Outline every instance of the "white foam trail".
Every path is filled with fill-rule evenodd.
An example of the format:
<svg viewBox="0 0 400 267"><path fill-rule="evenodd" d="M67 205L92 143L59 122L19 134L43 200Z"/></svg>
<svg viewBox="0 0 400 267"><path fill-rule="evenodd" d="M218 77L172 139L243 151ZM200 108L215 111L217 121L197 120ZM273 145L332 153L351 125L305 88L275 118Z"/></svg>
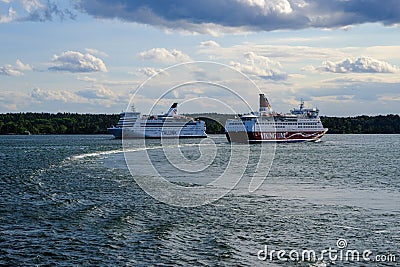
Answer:
<svg viewBox="0 0 400 267"><path fill-rule="evenodd" d="M70 158L73 160L82 159L88 157L93 157L103 155L114 154L118 153L122 153L124 151L122 150L114 150L110 151L106 151L90 153L84 154L73 156Z"/></svg>
<svg viewBox="0 0 400 267"><path fill-rule="evenodd" d="M184 145L164 146L144 147L128 149L122 149L106 151L101 151L77 155L71 157L68 159L74 160L83 159L89 157L94 157L106 155L122 153L129 152L135 152L149 150L161 149L170 148L176 148L192 146L200 146L200 145L204 146L209 144L186 144Z"/></svg>
<svg viewBox="0 0 400 267"><path fill-rule="evenodd" d="M160 146L158 147L147 147L131 149L124 149L105 151L101 151L97 152L89 153L73 156L70 158L73 160L81 159L89 157L94 157L106 155L122 153L126 152L130 152L143 151L151 149L158 149L163 148Z"/></svg>

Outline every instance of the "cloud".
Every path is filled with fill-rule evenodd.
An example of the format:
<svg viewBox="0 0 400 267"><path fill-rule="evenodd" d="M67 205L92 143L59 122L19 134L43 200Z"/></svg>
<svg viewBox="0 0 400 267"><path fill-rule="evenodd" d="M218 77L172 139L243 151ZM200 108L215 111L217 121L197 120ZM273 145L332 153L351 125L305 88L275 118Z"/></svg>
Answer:
<svg viewBox="0 0 400 267"><path fill-rule="evenodd" d="M63 20L66 18L71 19L75 19L76 15L71 11L71 6L67 7L63 7L64 3L61 1L55 1L23 0L19 1L5 0L1 1L8 5L8 15L4 16L0 16L0 23L8 23L16 21L37 21L35 22L51 21L56 18Z"/></svg>
<svg viewBox="0 0 400 267"><path fill-rule="evenodd" d="M58 101L66 103L90 103L91 100L110 100L117 99L119 96L111 90L104 87L100 85L95 87L82 90L74 92L66 90L43 90L37 87L33 89L30 93L30 97L36 100L41 102L50 101Z"/></svg>
<svg viewBox="0 0 400 267"><path fill-rule="evenodd" d="M76 73L81 72L107 72L106 66L102 60L88 53L84 54L74 51L67 51L59 55L54 55L52 60L53 66L49 68L49 70L58 71L64 71Z"/></svg>
<svg viewBox="0 0 400 267"><path fill-rule="evenodd" d="M245 59L247 63L242 63L231 61L230 65L237 70L249 75L257 76L263 79L276 80L287 80L287 74L281 70L280 63L272 60L267 57L261 56L253 52L249 52L244 54Z"/></svg>
<svg viewBox="0 0 400 267"><path fill-rule="evenodd" d="M220 44L214 41L210 40L209 41L205 41L200 43L200 47L203 48L219 47L220 47Z"/></svg>
<svg viewBox="0 0 400 267"><path fill-rule="evenodd" d="M44 9L45 7L46 6L36 0L22 0L21 2L25 10L29 12L32 12L38 9Z"/></svg>
<svg viewBox="0 0 400 267"><path fill-rule="evenodd" d="M8 23L13 21L15 19L16 15L16 12L15 11L11 6L8 10L8 14L6 15L5 16L0 14L0 24L4 23Z"/></svg>
<svg viewBox="0 0 400 267"><path fill-rule="evenodd" d="M8 64L1 67L0 68L0 75L13 76L20 76L24 74L11 65L8 65Z"/></svg>
<svg viewBox="0 0 400 267"><path fill-rule="evenodd" d="M168 50L164 48L155 48L139 53L139 57L144 60L150 60L168 64L191 61L191 58L187 55L180 51L175 49L169 50Z"/></svg>
<svg viewBox="0 0 400 267"><path fill-rule="evenodd" d="M45 5L38 3L40 2L34 1L30 1L24 0L26 1L23 1L25 9L28 13L25 17L21 17L17 20L24 21L35 21L37 22L52 21L54 17L57 17L61 19L64 19L65 13L61 10L59 8L57 4L50 2L49 2Z"/></svg>
<svg viewBox="0 0 400 267"><path fill-rule="evenodd" d="M19 70L23 71L27 71L32 70L32 68L29 64L25 64L23 63L18 59L16 62L16 68Z"/></svg>
<svg viewBox="0 0 400 267"><path fill-rule="evenodd" d="M100 51L96 49L89 48L85 48L86 51L90 54L99 56L104 57L109 57L109 55L107 53Z"/></svg>
<svg viewBox="0 0 400 267"><path fill-rule="evenodd" d="M117 6L113 0L80 0L77 5L80 10L97 18L119 19L125 21L151 25L163 28L182 30L208 34L216 29L220 31L230 31L235 28L241 31L269 31L283 29L328 28L335 28L358 24L379 22L389 26L400 22L400 6L397 0L332 0L328 1L314 0L225 0L221 1L207 0L197 1L175 0L160 0L150 1L140 0L136 1L120 0Z"/></svg>
<svg viewBox="0 0 400 267"><path fill-rule="evenodd" d="M162 69L158 69L147 67L143 68L138 69L138 72L143 74L149 77L151 77L157 74L163 74L163 73Z"/></svg>
<svg viewBox="0 0 400 267"><path fill-rule="evenodd" d="M32 70L32 68L29 64L25 64L23 63L18 59L15 64L14 66L8 64L1 67L0 68L0 75L13 76L20 76L24 75L23 71L27 71Z"/></svg>
<svg viewBox="0 0 400 267"><path fill-rule="evenodd" d="M97 80L98 79L91 77L85 76L83 77L78 77L77 79L81 81L88 82L96 82Z"/></svg>
<svg viewBox="0 0 400 267"><path fill-rule="evenodd" d="M97 86L99 87L83 90L76 92L77 95L89 99L111 99L115 97L116 96L113 91L102 86Z"/></svg>
<svg viewBox="0 0 400 267"><path fill-rule="evenodd" d="M19 111L19 108L22 103L30 103L30 98L27 94L20 91L14 90L10 90L12 91L0 91L0 111L4 113L6 112L15 111ZM30 105L25 105L28 106Z"/></svg>
<svg viewBox="0 0 400 267"><path fill-rule="evenodd" d="M259 9L259 12L264 15L275 14L289 14L293 12L293 10L289 1L285 0L267 0L269 1L263 0L237 0L237 2L241 3L245 6L252 7Z"/></svg>
<svg viewBox="0 0 400 267"><path fill-rule="evenodd" d="M212 57L221 61L228 59L233 59L241 57L250 50L258 55L262 55L276 61L297 64L302 61L307 63L316 60L316 62L320 62L324 60L328 60L332 58L344 58L353 56L343 49L308 46L282 45L268 45L256 43L243 42L243 43L230 46L218 47L220 48L212 47L199 47L196 53L203 55ZM360 51L362 50L361 46L356 48Z"/></svg>
<svg viewBox="0 0 400 267"><path fill-rule="evenodd" d="M361 57L353 60L348 58L338 62L325 61L321 67L316 68L317 70L336 73L396 73L400 71L400 69L396 66L383 61L381 61L368 57Z"/></svg>
<svg viewBox="0 0 400 267"><path fill-rule="evenodd" d="M66 103L74 102L83 103L84 99L76 94L75 93L63 90L43 90L39 88L35 88L30 92L30 97L36 100L41 102L48 101L60 101Z"/></svg>
<svg viewBox="0 0 400 267"><path fill-rule="evenodd" d="M126 106L127 97L130 95L129 90L123 89L112 91L107 88L100 86L91 88L83 89L80 91L71 91L63 89L45 89L37 87L32 89L30 92L24 92L24 90L12 90L0 91L0 112L9 112L13 110L20 112L69 112L92 113L114 113L119 111Z"/></svg>

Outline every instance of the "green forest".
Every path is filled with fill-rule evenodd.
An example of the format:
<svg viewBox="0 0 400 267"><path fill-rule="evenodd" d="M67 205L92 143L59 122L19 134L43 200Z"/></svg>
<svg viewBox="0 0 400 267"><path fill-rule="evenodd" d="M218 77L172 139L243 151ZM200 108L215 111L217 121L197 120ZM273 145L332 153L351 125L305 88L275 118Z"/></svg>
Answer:
<svg viewBox="0 0 400 267"><path fill-rule="evenodd" d="M49 113L9 113L5 114L0 114L0 134L92 134L106 134L109 126L118 124L119 114L89 114L67 113L59 113L55 114ZM400 115L380 115L378 116L337 117L329 117L325 116L321 117L324 127L329 128L328 134L400 134ZM207 133L211 134L218 133L224 133L224 125L226 120L233 117L235 115L211 113L205 114L190 114L190 116L204 120L207 126Z"/></svg>
<svg viewBox="0 0 400 267"><path fill-rule="evenodd" d="M345 117L321 117L321 120L324 127L329 129L328 133L333 134L400 134L400 115L389 115L369 116Z"/></svg>
<svg viewBox="0 0 400 267"><path fill-rule="evenodd" d="M106 114L88 114L66 113L59 113L55 114L49 113L8 113L6 114L0 114L0 134L27 134L28 132L32 134L103 134L107 133L107 128L117 123L119 118L119 114L110 115Z"/></svg>

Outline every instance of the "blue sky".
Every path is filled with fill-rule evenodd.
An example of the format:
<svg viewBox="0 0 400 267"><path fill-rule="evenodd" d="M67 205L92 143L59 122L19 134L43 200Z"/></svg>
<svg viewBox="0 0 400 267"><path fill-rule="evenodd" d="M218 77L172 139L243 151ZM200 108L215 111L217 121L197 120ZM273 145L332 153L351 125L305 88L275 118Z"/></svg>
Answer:
<svg viewBox="0 0 400 267"><path fill-rule="evenodd" d="M0 0L0 46L2 53L0 60L0 112L46 112L117 113L126 108L132 96L137 109L146 113L164 92L179 82L201 80L221 83L238 93L253 109L257 109L259 92L234 71L247 75L262 92L266 93L274 110L285 112L297 105L302 97L307 105L318 106L322 114L330 116L346 116L400 113L400 2L396 0L336 0L328 1L306 0L257 0L185 1L181 0L147 1L72 0L66 1L22 0ZM161 112L175 101L182 103L179 112L228 112L227 105L234 107L235 112L245 112L237 100L211 86L196 84L174 91L155 108L153 112ZM200 63L189 68L179 65L148 81L144 87L138 88L142 83L161 70L173 65L194 61L212 61L227 66ZM190 68L191 74L182 74Z"/></svg>

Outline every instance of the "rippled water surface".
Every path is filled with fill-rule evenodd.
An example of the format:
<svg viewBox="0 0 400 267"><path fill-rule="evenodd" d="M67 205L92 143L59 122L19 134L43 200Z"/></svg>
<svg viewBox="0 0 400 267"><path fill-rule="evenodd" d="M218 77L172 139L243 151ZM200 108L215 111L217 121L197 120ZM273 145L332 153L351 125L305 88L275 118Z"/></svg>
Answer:
<svg viewBox="0 0 400 267"><path fill-rule="evenodd" d="M106 135L90 136L0 136L0 265L9 266L248 266L395 266L396 263L333 261L327 258L319 262L295 261L286 255L281 259L276 254L264 261L258 259L259 251L268 246L269 250L301 251L307 249L319 252L330 247L337 250L337 240L345 238L348 250L369 250L375 255L394 255L398 265L400 258L400 169L400 135L326 135L320 143L277 144L273 162L267 177L257 190L249 193L248 182L253 175L262 177L263 173L253 173L259 161L260 145L240 146L231 149L224 136L212 136L209 143L198 144L199 140L186 140L180 145L181 156L189 160L198 160L196 164L200 171L192 172L171 166L159 143L152 141L143 146L140 142L131 141L128 161L134 176L127 169L121 142ZM180 207L168 205L148 195L137 183L138 179L144 180L151 175L143 171L147 168L141 161L146 154L154 167L169 181L180 186L200 188L192 197L205 196L220 189L210 184L224 169L228 168L231 153L239 154L249 148L251 153L242 178L235 188L213 203L196 207ZM214 158L203 160L201 154L214 147L217 151ZM191 201L188 196L181 201ZM171 194L165 189L162 194ZM234 168L240 169L239 162Z"/></svg>

